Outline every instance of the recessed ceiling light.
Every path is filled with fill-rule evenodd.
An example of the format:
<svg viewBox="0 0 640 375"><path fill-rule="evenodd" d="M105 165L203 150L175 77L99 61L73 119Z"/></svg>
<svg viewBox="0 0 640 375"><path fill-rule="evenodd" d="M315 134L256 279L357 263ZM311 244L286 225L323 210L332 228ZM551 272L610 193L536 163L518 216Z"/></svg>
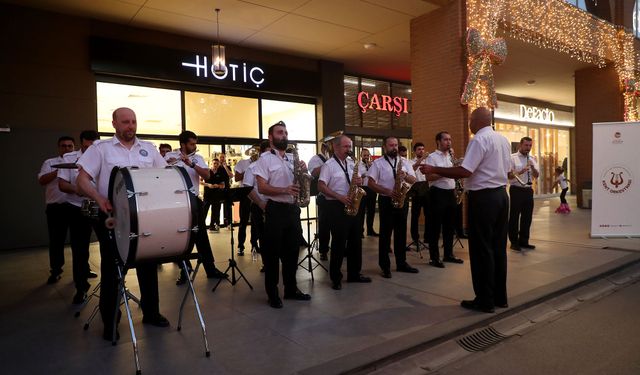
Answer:
<svg viewBox="0 0 640 375"><path fill-rule="evenodd" d="M529 80L525 83L527 83L527 85L531 86L536 84L536 81L534 80Z"/></svg>
<svg viewBox="0 0 640 375"><path fill-rule="evenodd" d="M378 47L379 46L375 43L366 43L362 46L366 49L374 49Z"/></svg>

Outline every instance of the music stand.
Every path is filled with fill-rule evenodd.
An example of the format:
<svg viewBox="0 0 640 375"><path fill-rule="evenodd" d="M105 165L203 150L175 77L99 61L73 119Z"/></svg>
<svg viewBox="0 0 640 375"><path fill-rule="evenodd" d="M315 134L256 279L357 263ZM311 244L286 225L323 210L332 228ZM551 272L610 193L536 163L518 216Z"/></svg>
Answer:
<svg viewBox="0 0 640 375"><path fill-rule="evenodd" d="M214 292L222 280L226 280L233 286L241 279L243 279L252 291L253 290L252 286L238 267L235 260L233 219L229 226L231 235L230 239L231 253L231 257L229 260L229 265L223 273L227 276L223 279L221 277L211 291ZM229 204L231 210L233 206L233 202L238 202L247 196L253 188L252 186L245 186L243 187L232 188L224 190L224 196L225 204ZM231 270L231 280L229 280L228 275L229 270ZM236 271L239 273L240 277L236 280Z"/></svg>
<svg viewBox="0 0 640 375"><path fill-rule="evenodd" d="M309 208L308 204L306 208L307 216L307 254L303 258L298 264L298 266L308 271L311 275L312 282L314 282L314 278L313 271L318 267L322 268L328 272L327 268L317 259L313 255L314 250L319 249L319 240L316 225L316 233L314 233L314 237L313 241L309 242L311 233L310 231L311 223ZM316 213L318 212L317 199L316 201ZM306 267L303 263L307 261L308 265ZM316 224L318 223L318 219L316 214ZM311 262L314 261L315 265Z"/></svg>
<svg viewBox="0 0 640 375"><path fill-rule="evenodd" d="M428 183L425 181L420 181L413 184L407 194L411 198L412 202L411 205L415 204L415 199L427 199L428 191ZM423 260L422 249L429 249L428 245L418 239L408 244L405 251L410 251L414 245L420 258Z"/></svg>

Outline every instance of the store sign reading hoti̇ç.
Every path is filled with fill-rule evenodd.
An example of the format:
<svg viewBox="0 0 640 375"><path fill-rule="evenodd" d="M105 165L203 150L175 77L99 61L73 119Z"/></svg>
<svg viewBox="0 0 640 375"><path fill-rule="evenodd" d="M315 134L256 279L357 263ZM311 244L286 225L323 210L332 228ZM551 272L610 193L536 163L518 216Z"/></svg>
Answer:
<svg viewBox="0 0 640 375"><path fill-rule="evenodd" d="M363 113L366 113L367 110L373 110L393 112L399 117L401 113L408 113L408 98L398 97L393 97L386 95L370 94L364 91L360 91L357 97L357 102Z"/></svg>

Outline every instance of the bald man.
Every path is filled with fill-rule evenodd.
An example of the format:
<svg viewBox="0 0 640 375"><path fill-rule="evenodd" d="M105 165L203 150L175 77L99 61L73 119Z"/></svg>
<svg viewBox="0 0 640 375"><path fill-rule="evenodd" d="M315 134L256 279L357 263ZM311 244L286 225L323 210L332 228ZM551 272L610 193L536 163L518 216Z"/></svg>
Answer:
<svg viewBox="0 0 640 375"><path fill-rule="evenodd" d="M474 300L462 300L461 307L468 309L488 313L494 313L494 307L508 308L506 288L507 263L506 259L507 227L509 208L509 200L505 189L510 171L510 143L506 138L493 130L491 126L491 111L486 108L478 108L471 113L470 128L475 135L468 145L462 166L445 168L427 165L421 166L421 171L426 174L434 174L450 178L467 178L464 188L468 191L469 245L469 252L473 285L476 296Z"/></svg>

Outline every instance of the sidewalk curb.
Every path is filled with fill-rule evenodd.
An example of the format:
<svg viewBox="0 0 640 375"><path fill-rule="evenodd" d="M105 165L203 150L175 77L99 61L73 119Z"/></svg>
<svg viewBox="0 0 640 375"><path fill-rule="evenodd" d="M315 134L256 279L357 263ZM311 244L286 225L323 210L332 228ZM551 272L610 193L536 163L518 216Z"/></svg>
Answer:
<svg viewBox="0 0 640 375"><path fill-rule="evenodd" d="M307 375L346 374L365 374L398 360L445 342L466 332L480 328L502 319L512 316L536 305L577 289L596 280L606 277L640 263L640 253L631 253L621 258L530 291L513 298L509 301L511 308L490 315L470 313L470 315L454 319L435 326L426 328L370 347L299 371L298 374Z"/></svg>

